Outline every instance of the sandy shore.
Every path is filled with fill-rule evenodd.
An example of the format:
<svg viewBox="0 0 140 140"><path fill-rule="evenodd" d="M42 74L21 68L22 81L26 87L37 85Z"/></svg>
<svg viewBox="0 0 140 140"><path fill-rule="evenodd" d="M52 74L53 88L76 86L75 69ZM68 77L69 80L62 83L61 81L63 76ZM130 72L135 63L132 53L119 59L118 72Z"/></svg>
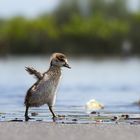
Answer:
<svg viewBox="0 0 140 140"><path fill-rule="evenodd" d="M140 138L140 125L117 124L69 124L57 124L53 123L37 122L0 122L0 140L32 140L59 140L95 140L139 140Z"/></svg>

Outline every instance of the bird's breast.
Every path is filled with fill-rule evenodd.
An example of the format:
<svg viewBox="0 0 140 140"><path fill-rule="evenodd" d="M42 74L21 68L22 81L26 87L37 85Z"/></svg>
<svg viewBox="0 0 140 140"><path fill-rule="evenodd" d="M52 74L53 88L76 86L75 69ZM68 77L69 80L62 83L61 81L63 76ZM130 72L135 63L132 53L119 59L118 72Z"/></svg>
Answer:
<svg viewBox="0 0 140 140"><path fill-rule="evenodd" d="M44 84L45 90L50 90L48 91L52 90L52 91L56 89L60 80L60 76L51 76L49 79L46 75L44 78Z"/></svg>

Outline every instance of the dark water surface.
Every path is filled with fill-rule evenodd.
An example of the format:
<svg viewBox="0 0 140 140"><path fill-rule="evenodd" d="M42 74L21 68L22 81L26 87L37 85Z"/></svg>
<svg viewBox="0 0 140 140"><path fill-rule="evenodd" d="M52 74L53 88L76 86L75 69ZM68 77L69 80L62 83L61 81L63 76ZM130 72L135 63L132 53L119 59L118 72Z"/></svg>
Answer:
<svg viewBox="0 0 140 140"><path fill-rule="evenodd" d="M63 68L63 77L60 84L58 92L57 100L55 108L57 114L62 114L66 116L65 119L59 120L60 121L70 122L70 120L77 121L78 119L82 122L87 122L95 119L86 112L89 112L85 109L85 105L90 99L94 99L104 104L105 108L99 111L104 117L109 116L112 114L124 114L128 113L139 117L140 109L137 105L132 104L140 99L140 58L131 58L127 59L113 58L104 58L100 59L92 58L68 58L71 60L69 62L72 68L71 70ZM7 121L15 119L15 118L23 120L24 118L24 109L25 109L23 104L25 95L27 90L36 80L24 70L24 66L32 66L39 70L43 72L48 69L49 63L49 57L39 57L15 57L1 58L0 61L0 97L0 121ZM51 115L48 110L47 106L43 106L39 108L31 108L30 113L38 112L35 120L51 121Z"/></svg>

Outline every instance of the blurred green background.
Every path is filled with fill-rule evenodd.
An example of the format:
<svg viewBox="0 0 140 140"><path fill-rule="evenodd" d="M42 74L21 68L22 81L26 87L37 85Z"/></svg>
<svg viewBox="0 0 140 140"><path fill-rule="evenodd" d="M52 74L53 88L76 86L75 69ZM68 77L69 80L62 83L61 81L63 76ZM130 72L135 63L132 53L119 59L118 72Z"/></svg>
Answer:
<svg viewBox="0 0 140 140"><path fill-rule="evenodd" d="M46 54L57 51L62 52L73 55L82 55L109 56L132 55L140 55L140 4L139 0L137 2L139 5L137 9L133 10L132 9L130 1L126 0L64 0L60 0L55 8L49 12L44 12L38 15L39 16L29 17L19 15L8 17L0 17L0 55L2 56L10 54L18 55L21 54ZM7 9L8 12L8 6Z"/></svg>

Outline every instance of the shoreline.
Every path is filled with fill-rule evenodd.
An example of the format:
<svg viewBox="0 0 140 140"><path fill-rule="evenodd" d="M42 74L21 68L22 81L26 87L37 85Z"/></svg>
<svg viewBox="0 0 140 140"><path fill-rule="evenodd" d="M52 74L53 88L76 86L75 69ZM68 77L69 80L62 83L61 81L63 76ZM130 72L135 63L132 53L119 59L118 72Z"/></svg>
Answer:
<svg viewBox="0 0 140 140"><path fill-rule="evenodd" d="M77 139L82 140L94 140L92 139L100 140L104 139L105 140L127 140L125 139L132 140L139 140L140 134L140 125L120 124L61 124L42 122L0 122L0 139L3 140L24 140L31 139L38 140L45 139L52 140L56 139L65 140L73 140Z"/></svg>

